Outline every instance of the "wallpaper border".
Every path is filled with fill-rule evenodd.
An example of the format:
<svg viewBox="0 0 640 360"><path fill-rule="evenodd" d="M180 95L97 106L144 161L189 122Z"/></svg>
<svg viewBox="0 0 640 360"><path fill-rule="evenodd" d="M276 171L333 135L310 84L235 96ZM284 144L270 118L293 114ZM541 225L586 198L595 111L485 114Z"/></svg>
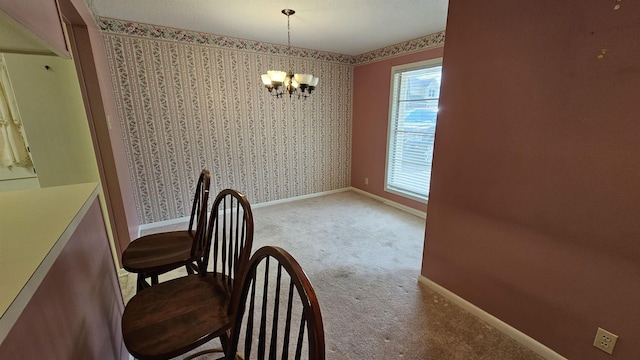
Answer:
<svg viewBox="0 0 640 360"><path fill-rule="evenodd" d="M173 28L122 20L106 18L100 18L99 25L100 29L106 33L143 37L147 38L158 39L201 45L207 45L234 50L248 51L273 55L278 55L289 56L288 46L275 44L206 33L182 29ZM295 47L292 47L293 56L328 62L334 62L348 64L352 64L352 56Z"/></svg>
<svg viewBox="0 0 640 360"><path fill-rule="evenodd" d="M385 59L403 55L436 47L444 46L445 38L445 31L440 32L428 35L397 44L386 47L369 52L354 56L352 62L355 65L360 65Z"/></svg>
<svg viewBox="0 0 640 360"><path fill-rule="evenodd" d="M100 30L106 33L142 37L202 45L208 45L222 48L285 56L289 55L287 46L218 35L135 22L108 18L100 18L98 22ZM302 48L292 47L293 56L315 60L355 65L363 64L444 45L445 37L445 32L441 31L404 42L354 56L340 54Z"/></svg>

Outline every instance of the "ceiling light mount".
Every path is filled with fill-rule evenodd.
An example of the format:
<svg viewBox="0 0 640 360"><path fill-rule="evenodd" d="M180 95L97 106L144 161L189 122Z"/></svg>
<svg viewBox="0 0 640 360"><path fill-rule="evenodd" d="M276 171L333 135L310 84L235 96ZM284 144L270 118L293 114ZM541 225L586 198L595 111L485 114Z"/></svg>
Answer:
<svg viewBox="0 0 640 360"><path fill-rule="evenodd" d="M311 74L294 74L292 69L291 60L290 20L290 16L296 13L291 9L284 9L280 12L287 16L288 45L289 65L289 72L282 71L270 70L261 76L263 83L271 95L277 98L281 98L288 93L290 98L295 94L300 98L305 99L310 96L317 86L319 79Z"/></svg>

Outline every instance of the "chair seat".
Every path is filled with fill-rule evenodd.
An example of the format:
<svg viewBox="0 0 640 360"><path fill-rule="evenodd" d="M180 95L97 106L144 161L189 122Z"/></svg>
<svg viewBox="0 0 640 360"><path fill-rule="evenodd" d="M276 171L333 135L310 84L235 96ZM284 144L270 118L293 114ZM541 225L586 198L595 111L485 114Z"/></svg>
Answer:
<svg viewBox="0 0 640 360"><path fill-rule="evenodd" d="M209 272L206 276L192 275L168 281L142 290L129 301L125 308L122 319L123 336L129 352L138 359L165 359L180 355L226 333L231 328L232 318L227 312L231 294L226 282L219 276L214 278Z"/></svg>
<svg viewBox="0 0 640 360"><path fill-rule="evenodd" d="M164 270L172 270L190 262L193 238L187 230L183 230L147 235L139 238L132 242L122 254L122 264L124 269L130 272L137 273L160 272Z"/></svg>

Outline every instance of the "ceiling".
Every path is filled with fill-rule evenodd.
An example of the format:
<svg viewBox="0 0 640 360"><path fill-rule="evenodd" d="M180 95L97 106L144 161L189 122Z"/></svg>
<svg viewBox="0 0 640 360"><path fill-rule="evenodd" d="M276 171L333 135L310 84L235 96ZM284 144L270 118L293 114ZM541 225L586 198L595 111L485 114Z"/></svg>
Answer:
<svg viewBox="0 0 640 360"><path fill-rule="evenodd" d="M350 55L356 55L445 30L448 0L168 0L87 0L88 5L98 16L164 26L277 44L287 45L287 17L280 12L287 7L296 11L291 17L291 46Z"/></svg>

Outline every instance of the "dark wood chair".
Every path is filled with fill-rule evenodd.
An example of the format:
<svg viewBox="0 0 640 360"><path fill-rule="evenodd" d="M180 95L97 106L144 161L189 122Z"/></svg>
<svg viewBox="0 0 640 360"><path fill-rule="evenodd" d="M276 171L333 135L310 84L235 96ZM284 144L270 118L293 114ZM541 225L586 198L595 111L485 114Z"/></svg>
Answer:
<svg viewBox="0 0 640 360"><path fill-rule="evenodd" d="M158 276L162 274L184 266L191 275L198 268L197 263L202 260L203 249L198 249L196 239L201 239L205 235L210 182L211 177L209 170L202 170L198 180L193 201L188 230L183 230L159 233L147 235L132 241L122 254L122 264L124 269L133 273L137 273L137 291L150 286L146 279L150 277L152 286L158 283Z"/></svg>
<svg viewBox="0 0 640 360"><path fill-rule="evenodd" d="M317 297L311 283L298 263L286 250L277 247L267 246L260 249L252 256L241 283L241 287L234 295L234 322L230 342L225 356L225 360L248 359L296 359L325 360L325 348L323 322Z"/></svg>
<svg viewBox="0 0 640 360"><path fill-rule="evenodd" d="M219 193L213 203L206 233L200 245L204 252L198 273L167 281L144 289L138 293L128 302L123 313L122 324L124 343L131 354L138 359L166 359L183 354L219 336L224 349L228 344L228 334L232 324L231 307L230 307L235 278L239 278L248 263L253 241L253 217L250 205L245 195L231 189L226 189ZM206 271L211 264L214 271Z"/></svg>

